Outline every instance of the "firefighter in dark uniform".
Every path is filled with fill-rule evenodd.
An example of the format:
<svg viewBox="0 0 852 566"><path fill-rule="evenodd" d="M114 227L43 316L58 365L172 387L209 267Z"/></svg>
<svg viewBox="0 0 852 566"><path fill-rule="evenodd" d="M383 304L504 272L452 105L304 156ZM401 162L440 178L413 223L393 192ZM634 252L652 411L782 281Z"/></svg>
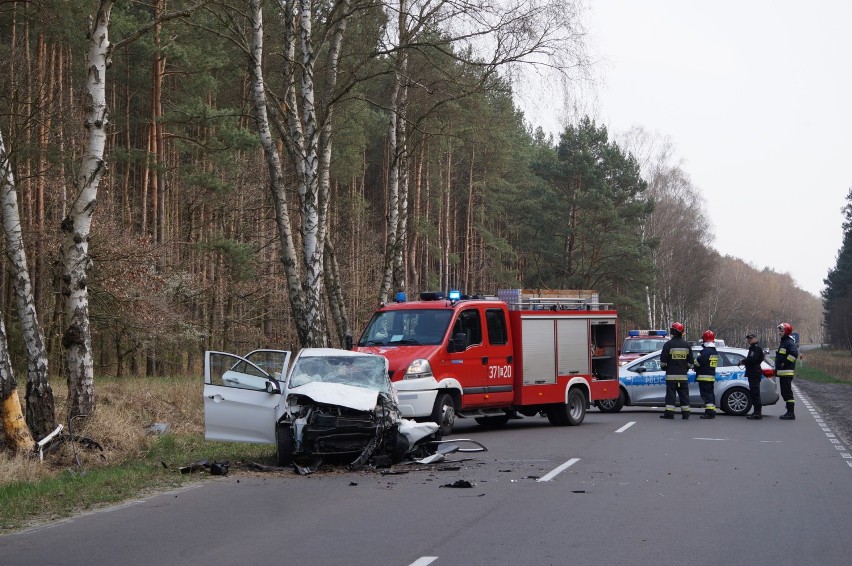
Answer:
<svg viewBox="0 0 852 566"><path fill-rule="evenodd" d="M715 345L715 336L714 332L708 329L702 335L702 339L703 347L694 364L696 372L696 380L698 384L701 397L705 405L705 413L699 417L702 419L711 419L715 418L716 412L714 387L715 385L715 374L718 363L718 354Z"/></svg>
<svg viewBox="0 0 852 566"><path fill-rule="evenodd" d="M750 397L753 409L752 413L745 418L752 420L758 420L762 419L762 405L760 391L760 382L763 375L761 369L761 365L764 359L764 353L762 348L758 343L757 335L753 333L749 333L746 337L749 344L749 348L746 358L741 362L745 368L745 376L748 380Z"/></svg>
<svg viewBox="0 0 852 566"><path fill-rule="evenodd" d="M676 398L680 399L681 413L682 419L688 419L690 414L690 405L688 387L688 372L694 363L690 345L683 337L684 327L682 323L676 322L671 325L670 332L672 337L664 344L660 358L661 366L666 372L666 390L665 401L666 405L664 414L659 418L668 419L674 419Z"/></svg>
<svg viewBox="0 0 852 566"><path fill-rule="evenodd" d="M781 395L785 402L787 412L779 417L784 420L791 420L795 419L794 409L795 405L795 401L792 389L792 382L794 377L796 361L799 355L798 348L792 336L793 328L789 323L781 323L777 327L780 340L775 359L775 370L780 382Z"/></svg>

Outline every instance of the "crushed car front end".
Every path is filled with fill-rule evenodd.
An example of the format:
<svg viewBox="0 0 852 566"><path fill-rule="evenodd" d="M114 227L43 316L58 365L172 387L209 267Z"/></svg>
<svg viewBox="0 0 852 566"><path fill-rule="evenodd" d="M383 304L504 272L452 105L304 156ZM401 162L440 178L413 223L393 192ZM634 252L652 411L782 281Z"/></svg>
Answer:
<svg viewBox="0 0 852 566"><path fill-rule="evenodd" d="M293 437L293 457L314 457L328 460L356 462L360 460L364 463L378 457L393 462L400 461L408 449L406 439L399 434L400 419L397 404L386 394L380 394L375 409L366 411L343 406L318 402L304 395L292 395L288 397L288 418Z"/></svg>

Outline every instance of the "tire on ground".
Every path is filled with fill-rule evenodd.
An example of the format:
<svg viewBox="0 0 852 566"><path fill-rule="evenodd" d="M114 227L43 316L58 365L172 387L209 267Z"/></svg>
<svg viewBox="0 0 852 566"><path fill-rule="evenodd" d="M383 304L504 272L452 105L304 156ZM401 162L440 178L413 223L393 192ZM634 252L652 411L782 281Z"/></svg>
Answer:
<svg viewBox="0 0 852 566"><path fill-rule="evenodd" d="M550 423L555 426L576 426L581 424L585 417L586 407L587 403L585 395L580 388L574 387L569 390L566 404L561 403L549 405L546 410L546 414Z"/></svg>
<svg viewBox="0 0 852 566"><path fill-rule="evenodd" d="M451 434L454 424L456 416L456 405L453 397L450 393L444 392L439 392L436 398L430 420L440 425L437 433L440 437Z"/></svg>
<svg viewBox="0 0 852 566"><path fill-rule="evenodd" d="M276 429L277 461L279 466L290 466L293 462L294 440L290 424L277 424Z"/></svg>

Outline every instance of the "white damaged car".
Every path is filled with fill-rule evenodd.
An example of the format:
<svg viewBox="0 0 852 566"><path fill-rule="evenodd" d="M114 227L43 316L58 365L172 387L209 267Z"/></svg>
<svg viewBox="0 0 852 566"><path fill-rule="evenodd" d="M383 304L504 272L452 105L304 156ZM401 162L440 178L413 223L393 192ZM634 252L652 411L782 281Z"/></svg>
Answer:
<svg viewBox="0 0 852 566"><path fill-rule="evenodd" d="M377 466L386 466L398 462L421 445L432 440L438 427L433 423L419 423L401 418L396 394L389 377L387 359L381 356L329 348L304 348L292 360L290 351L256 350L243 357L223 352L209 351L205 353L204 390L205 437L209 440L276 444L279 465L322 461L347 462L352 468L370 463Z"/></svg>

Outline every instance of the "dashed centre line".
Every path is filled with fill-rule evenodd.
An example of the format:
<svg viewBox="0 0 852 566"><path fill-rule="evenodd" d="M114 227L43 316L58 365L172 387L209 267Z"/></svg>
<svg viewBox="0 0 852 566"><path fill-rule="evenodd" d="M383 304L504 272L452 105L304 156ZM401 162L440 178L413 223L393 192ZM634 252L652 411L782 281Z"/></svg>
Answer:
<svg viewBox="0 0 852 566"><path fill-rule="evenodd" d="M580 458L573 458L562 464L547 474L536 480L536 482L545 482L549 481L555 477L560 473L574 464L580 460Z"/></svg>

